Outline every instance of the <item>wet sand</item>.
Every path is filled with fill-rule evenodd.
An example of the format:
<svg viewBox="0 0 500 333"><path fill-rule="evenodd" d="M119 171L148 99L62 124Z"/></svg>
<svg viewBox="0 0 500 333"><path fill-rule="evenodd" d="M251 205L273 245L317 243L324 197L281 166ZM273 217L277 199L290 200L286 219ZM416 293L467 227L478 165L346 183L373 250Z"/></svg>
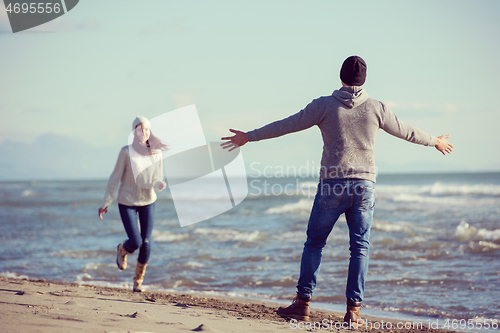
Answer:
<svg viewBox="0 0 500 333"><path fill-rule="evenodd" d="M137 333L154 332L243 332L287 332L308 331L323 332L342 332L353 331L352 328L341 328L343 313L316 310L312 306L311 323L299 323L279 317L275 312L279 305L274 303L250 300L219 297L214 298L198 295L157 292L134 293L124 289L89 286L40 280L23 280L0 277L0 332L108 332L133 332ZM357 328L356 332L410 332L414 333L429 332L446 332L442 330L430 329L425 323L420 327L414 327L406 329L396 329L396 320L366 317L373 326ZM393 323L392 328L388 328L388 322Z"/></svg>

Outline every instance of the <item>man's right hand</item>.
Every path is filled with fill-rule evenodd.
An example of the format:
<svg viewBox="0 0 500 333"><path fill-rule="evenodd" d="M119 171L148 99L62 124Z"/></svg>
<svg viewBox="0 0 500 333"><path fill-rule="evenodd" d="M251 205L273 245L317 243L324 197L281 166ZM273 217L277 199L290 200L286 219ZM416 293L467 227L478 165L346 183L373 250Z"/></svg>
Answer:
<svg viewBox="0 0 500 333"><path fill-rule="evenodd" d="M438 137L435 146L435 148L439 151L444 155L446 155L446 153L451 153L453 148L453 145L446 140L446 139L450 137L450 135L443 135Z"/></svg>
<svg viewBox="0 0 500 333"><path fill-rule="evenodd" d="M240 131L232 129L228 130L236 135L229 137L224 137L220 139L223 140L227 140L227 141L221 144L222 148L225 149L229 149L229 151L231 151L246 144L248 141L247 133Z"/></svg>
<svg viewBox="0 0 500 333"><path fill-rule="evenodd" d="M102 215L106 213L107 213L107 207L105 208L99 208L98 210L99 216L102 221L103 217Z"/></svg>

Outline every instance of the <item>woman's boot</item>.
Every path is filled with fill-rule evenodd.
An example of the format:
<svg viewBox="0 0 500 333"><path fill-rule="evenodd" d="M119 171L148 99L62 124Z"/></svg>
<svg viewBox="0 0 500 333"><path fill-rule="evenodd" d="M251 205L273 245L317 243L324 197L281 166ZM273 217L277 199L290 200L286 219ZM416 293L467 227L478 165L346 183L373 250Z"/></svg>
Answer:
<svg viewBox="0 0 500 333"><path fill-rule="evenodd" d="M127 255L130 254L130 253L126 251L123 245L124 244L119 244L117 248L117 256L116 261L117 265L120 270L125 270L127 267Z"/></svg>
<svg viewBox="0 0 500 333"><path fill-rule="evenodd" d="M133 291L136 292L141 292L143 291L142 286L147 265L148 264L142 264L138 262L136 267L134 280Z"/></svg>

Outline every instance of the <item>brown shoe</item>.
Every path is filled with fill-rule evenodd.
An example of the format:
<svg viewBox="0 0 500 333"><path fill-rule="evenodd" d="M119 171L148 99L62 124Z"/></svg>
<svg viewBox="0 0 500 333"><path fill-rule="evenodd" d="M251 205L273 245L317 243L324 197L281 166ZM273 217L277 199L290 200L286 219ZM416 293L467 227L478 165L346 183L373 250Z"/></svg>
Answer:
<svg viewBox="0 0 500 333"><path fill-rule="evenodd" d="M344 317L344 322L348 323L352 326L356 327L359 325L357 324L362 325L364 324L364 320L360 317L361 302L357 302L348 300L347 303L347 312Z"/></svg>
<svg viewBox="0 0 500 333"><path fill-rule="evenodd" d="M296 297L293 300L291 305L287 307L281 307L277 310L277 314L282 317L287 318L292 318L303 321L309 321L310 310L309 306L311 298L305 298L301 296L297 293Z"/></svg>

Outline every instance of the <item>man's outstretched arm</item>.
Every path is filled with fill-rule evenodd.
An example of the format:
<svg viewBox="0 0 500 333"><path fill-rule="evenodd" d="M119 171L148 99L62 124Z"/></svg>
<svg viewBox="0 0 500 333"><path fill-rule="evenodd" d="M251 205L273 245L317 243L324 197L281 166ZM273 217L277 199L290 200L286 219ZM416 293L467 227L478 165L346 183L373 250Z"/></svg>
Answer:
<svg viewBox="0 0 500 333"><path fill-rule="evenodd" d="M446 140L451 135L444 135L437 137L435 137L425 132L418 128L411 126L400 120L398 118L393 112L382 103L380 103L382 108L380 128L392 135L410 142L427 146L433 146L444 155L452 152L453 145Z"/></svg>
<svg viewBox="0 0 500 333"><path fill-rule="evenodd" d="M233 150L237 147L242 146L250 141L256 141L279 137L288 134L304 130L320 123L321 117L317 109L315 101L312 101L302 110L288 117L271 123L247 133L231 129L230 131L235 134L234 136L221 138L221 140L230 140L220 145L225 149Z"/></svg>

